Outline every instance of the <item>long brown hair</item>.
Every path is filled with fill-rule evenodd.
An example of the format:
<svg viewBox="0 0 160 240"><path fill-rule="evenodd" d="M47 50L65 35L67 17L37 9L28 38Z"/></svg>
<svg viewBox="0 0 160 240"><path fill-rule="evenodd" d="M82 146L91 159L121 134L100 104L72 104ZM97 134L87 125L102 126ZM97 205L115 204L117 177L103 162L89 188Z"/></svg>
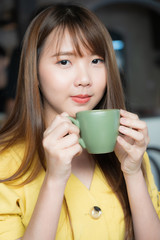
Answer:
<svg viewBox="0 0 160 240"><path fill-rule="evenodd" d="M28 177L23 183L23 185L33 180L42 168L46 169L45 156L42 144L43 134L45 127L45 123L43 113L43 98L39 88L38 75L38 62L46 40L50 33L54 30L59 40L62 39L65 29L69 30L70 35L73 40L73 45L77 54L82 55L78 43L82 43L84 47L100 56L104 58L107 70L107 89L102 99L95 108L119 108L125 108L123 92L121 82L114 52L112 45L112 41L106 28L93 13L82 7L71 5L59 5L51 6L44 10L35 17L29 26L24 38L20 64L16 99L15 106L11 115L5 125L0 131L0 144L6 149L17 143L24 141L25 143L25 152L21 165L15 174L4 180L7 181L12 181L20 177L26 173L31 166L35 166ZM127 194L125 182L120 168L120 164L114 153L99 155L94 156L105 175L107 180L120 202L124 212L126 229L125 239L133 239L133 230L131 214ZM54 44L60 45L60 41ZM35 160L33 164L33 159Z"/></svg>

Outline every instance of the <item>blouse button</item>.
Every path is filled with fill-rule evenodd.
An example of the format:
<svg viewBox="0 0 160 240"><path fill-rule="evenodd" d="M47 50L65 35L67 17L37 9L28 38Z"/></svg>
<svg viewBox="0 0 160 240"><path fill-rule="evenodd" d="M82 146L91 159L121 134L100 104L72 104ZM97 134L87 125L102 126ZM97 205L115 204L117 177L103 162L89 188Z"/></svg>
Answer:
<svg viewBox="0 0 160 240"><path fill-rule="evenodd" d="M95 206L91 209L90 214L93 219L96 219L100 218L100 217L102 213L101 209L97 206Z"/></svg>

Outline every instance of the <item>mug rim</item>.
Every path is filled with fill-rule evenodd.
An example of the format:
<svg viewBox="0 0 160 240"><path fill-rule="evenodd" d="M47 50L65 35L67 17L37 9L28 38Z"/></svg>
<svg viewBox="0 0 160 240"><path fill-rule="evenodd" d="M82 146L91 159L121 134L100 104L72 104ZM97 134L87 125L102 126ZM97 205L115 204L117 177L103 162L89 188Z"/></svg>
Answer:
<svg viewBox="0 0 160 240"><path fill-rule="evenodd" d="M81 111L76 113L77 116L77 114L86 113L90 113L90 112L94 113L99 112L97 113L106 112L108 111L108 112L112 111L116 111L116 112L121 110L119 109L94 109L92 110L87 110Z"/></svg>

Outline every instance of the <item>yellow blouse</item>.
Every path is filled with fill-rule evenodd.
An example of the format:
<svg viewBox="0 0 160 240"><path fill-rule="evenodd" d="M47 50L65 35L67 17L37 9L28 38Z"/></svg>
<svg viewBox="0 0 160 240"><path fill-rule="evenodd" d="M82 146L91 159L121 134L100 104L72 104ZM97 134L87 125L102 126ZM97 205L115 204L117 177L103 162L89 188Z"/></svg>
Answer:
<svg viewBox="0 0 160 240"><path fill-rule="evenodd" d="M88 239L97 240L107 240L114 239L119 240L124 239L124 218L123 211L119 202L107 183L103 174L97 165L96 165L91 185L89 191L75 175L71 174L66 186L65 193L65 197L66 201L63 202L56 238L56 240L84 240ZM23 236L23 235L31 217L45 174L42 170L35 180L25 186L17 188L1 183L0 186L0 240L15 240ZM15 172L15 171L20 164L24 150L24 145L22 144L9 149L0 155L0 178L5 177ZM149 181L148 188L152 201L157 212L160 218L160 205L159 194L155 185L151 171L149 161L146 153L144 157L146 163L147 173ZM91 211L95 205L101 209L102 213L99 218L93 218ZM67 211L69 212L72 224L73 233L72 233L68 216Z"/></svg>

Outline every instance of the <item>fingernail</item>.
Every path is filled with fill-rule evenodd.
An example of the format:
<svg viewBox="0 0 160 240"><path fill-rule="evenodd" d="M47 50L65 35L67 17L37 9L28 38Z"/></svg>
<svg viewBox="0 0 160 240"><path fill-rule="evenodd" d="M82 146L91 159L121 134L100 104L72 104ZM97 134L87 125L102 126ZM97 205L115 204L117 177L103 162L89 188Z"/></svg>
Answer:
<svg viewBox="0 0 160 240"><path fill-rule="evenodd" d="M120 109L120 111L122 114L126 112L126 110L122 109Z"/></svg>
<svg viewBox="0 0 160 240"><path fill-rule="evenodd" d="M69 114L65 112L64 112L60 115L63 116L69 116Z"/></svg>

